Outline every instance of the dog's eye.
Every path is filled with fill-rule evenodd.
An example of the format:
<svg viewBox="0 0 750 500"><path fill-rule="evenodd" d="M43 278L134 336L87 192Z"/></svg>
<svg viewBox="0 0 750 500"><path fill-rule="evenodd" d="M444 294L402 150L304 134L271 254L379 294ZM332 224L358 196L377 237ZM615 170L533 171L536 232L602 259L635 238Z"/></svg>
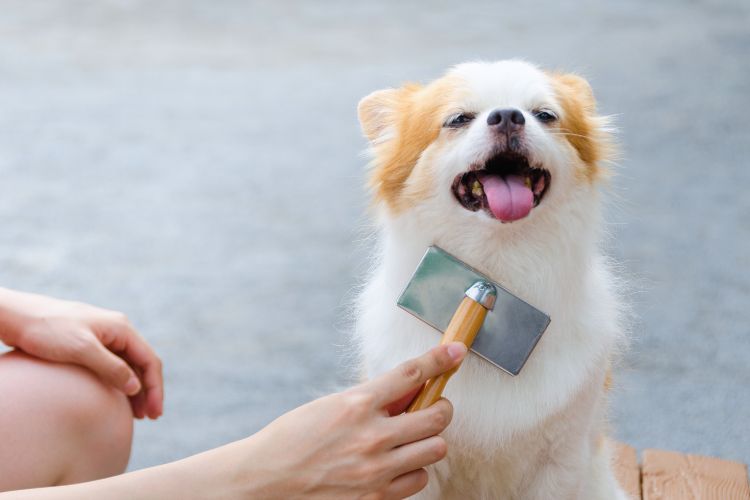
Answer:
<svg viewBox="0 0 750 500"><path fill-rule="evenodd" d="M465 126L473 120L475 116L473 113L459 113L448 118L443 125L443 127L450 128L459 128Z"/></svg>
<svg viewBox="0 0 750 500"><path fill-rule="evenodd" d="M556 121L558 117L553 111L546 109L542 109L536 110L533 114L540 122L545 123L550 123Z"/></svg>

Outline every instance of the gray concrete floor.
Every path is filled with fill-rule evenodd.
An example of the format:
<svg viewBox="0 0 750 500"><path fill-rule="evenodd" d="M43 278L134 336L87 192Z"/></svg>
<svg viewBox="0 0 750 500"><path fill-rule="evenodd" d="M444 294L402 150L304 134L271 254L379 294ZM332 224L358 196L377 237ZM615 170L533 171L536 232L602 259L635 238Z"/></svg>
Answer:
<svg viewBox="0 0 750 500"><path fill-rule="evenodd" d="M354 111L359 98L372 90L405 81L434 78L449 65L469 59L523 57L548 67L578 70L590 78L605 112L617 115L623 154L610 195L610 253L621 262L636 320L632 348L618 372L612 417L615 435L639 447L660 447L750 461L750 366L750 195L750 144L750 2L552 2L365 2L47 1L4 1L0 28L0 284L82 300L125 311L165 359L167 411L160 421L139 423L130 467L135 469L184 456L253 433L277 415L345 381L346 363L342 357L347 299L362 270L367 244L360 241L366 222L361 139Z"/></svg>

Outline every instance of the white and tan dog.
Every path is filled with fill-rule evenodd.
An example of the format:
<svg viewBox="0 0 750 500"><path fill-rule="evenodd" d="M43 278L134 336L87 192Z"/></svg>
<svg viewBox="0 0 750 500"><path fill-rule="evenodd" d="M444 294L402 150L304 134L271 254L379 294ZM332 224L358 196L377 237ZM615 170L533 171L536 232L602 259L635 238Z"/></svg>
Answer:
<svg viewBox="0 0 750 500"><path fill-rule="evenodd" d="M514 61L466 63L453 68L445 76L425 86L415 84L374 92L359 103L359 119L372 150L371 180L379 232L374 269L361 296L355 334L365 373L372 377L438 344L438 333L394 305L429 244L436 244L491 277L550 316L552 322L519 376L511 377L475 355L469 356L444 393L455 407L453 422L444 435L449 445L449 456L430 470L431 481L419 498L480 499L626 499L614 480L606 438L606 387L609 367L622 337L621 311L605 258L600 254L600 204L598 188L610 150L606 119L596 115L594 97L588 83L576 75L545 72L526 62Z"/></svg>

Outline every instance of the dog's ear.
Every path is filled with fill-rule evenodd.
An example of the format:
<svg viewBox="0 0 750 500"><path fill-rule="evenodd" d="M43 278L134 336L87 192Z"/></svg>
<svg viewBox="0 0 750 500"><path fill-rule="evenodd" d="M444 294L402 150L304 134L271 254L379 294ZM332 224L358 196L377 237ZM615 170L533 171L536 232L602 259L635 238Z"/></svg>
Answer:
<svg viewBox="0 0 750 500"><path fill-rule="evenodd" d="M363 131L366 138L372 143L382 139L387 136L388 132L395 124L396 116L396 110L401 100L402 89L395 89L391 88L382 90L376 91L361 99L358 105L358 117Z"/></svg>
<svg viewBox="0 0 750 500"><path fill-rule="evenodd" d="M592 88L587 80L577 74L571 73L556 73L551 75L558 87L558 91L564 94L567 98L575 100L585 112L592 114L596 112L596 102Z"/></svg>
<svg viewBox="0 0 750 500"><path fill-rule="evenodd" d="M569 73L554 73L550 75L559 102L563 109L560 124L561 130L565 133L568 141L577 151L580 158L587 166L584 172L586 177L591 181L605 176L609 172L602 167L601 163L615 158L616 150L611 136L612 128L608 117L597 115L595 98L590 85L585 79L577 75Z"/></svg>

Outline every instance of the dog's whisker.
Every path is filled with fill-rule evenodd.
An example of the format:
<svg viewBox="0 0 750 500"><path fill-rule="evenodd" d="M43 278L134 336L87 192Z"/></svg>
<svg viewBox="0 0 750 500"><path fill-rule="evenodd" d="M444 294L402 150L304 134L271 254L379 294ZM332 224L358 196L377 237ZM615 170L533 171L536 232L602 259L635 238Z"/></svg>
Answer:
<svg viewBox="0 0 750 500"><path fill-rule="evenodd" d="M564 136L578 137L585 138L589 138L588 136L580 134L573 133L571 132L553 131L549 133L551 134L549 135Z"/></svg>

